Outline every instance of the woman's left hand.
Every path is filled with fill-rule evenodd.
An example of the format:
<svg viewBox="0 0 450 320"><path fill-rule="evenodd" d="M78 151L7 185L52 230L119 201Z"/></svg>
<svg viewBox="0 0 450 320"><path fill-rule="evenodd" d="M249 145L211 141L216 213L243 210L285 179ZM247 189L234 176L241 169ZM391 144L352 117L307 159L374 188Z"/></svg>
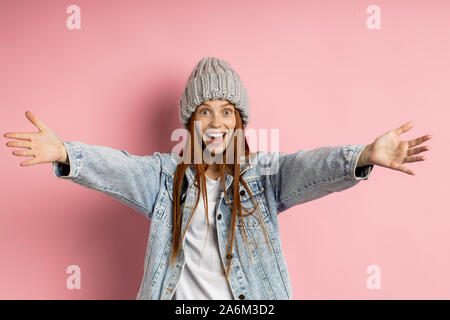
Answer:
<svg viewBox="0 0 450 320"><path fill-rule="evenodd" d="M400 141L398 137L401 134L408 131L414 126L414 122L408 122L400 127L392 130L379 137L372 143L365 147L360 157L362 165L373 164L400 171L411 175L415 175L413 171L401 164L425 160L425 156L412 156L431 149L429 146L425 146L414 148L415 146L419 145L428 140L433 136L427 135L408 141Z"/></svg>

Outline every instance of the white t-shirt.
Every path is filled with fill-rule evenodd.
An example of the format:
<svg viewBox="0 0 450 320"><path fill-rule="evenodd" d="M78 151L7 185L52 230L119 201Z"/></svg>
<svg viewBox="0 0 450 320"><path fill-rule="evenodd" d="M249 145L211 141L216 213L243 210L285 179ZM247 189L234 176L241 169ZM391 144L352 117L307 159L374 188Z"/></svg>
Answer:
<svg viewBox="0 0 450 320"><path fill-rule="evenodd" d="M209 234L207 234L207 224L202 195L200 194L199 202L186 234L185 245L185 265L174 294L172 300L234 300L233 296L224 272L222 263L219 252L216 223L215 217L216 213L215 207L220 187L219 179L215 181L205 175L208 198L208 202Z"/></svg>

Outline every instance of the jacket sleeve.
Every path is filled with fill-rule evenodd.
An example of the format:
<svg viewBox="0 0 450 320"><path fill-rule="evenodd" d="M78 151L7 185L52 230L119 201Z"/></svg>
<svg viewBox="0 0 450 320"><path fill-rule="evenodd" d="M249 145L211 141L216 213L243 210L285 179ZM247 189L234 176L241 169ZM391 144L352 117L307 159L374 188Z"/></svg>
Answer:
<svg viewBox="0 0 450 320"><path fill-rule="evenodd" d="M320 198L334 192L342 191L351 187L363 180L367 180L373 168L373 164L357 168L356 165L363 149L367 145L359 144L355 145L333 146L322 147L311 150L301 150L291 154L279 153L277 170L268 176L273 187L278 214L296 205Z"/></svg>
<svg viewBox="0 0 450 320"><path fill-rule="evenodd" d="M52 162L52 168L55 175L58 178L71 180L76 183L85 187L102 192L131 207L151 220L154 205L160 188L161 162L161 154L156 151L153 155L143 156L139 156L133 155L124 150L118 150L103 146L90 145L80 142L63 142L67 150L69 165L56 162Z"/></svg>

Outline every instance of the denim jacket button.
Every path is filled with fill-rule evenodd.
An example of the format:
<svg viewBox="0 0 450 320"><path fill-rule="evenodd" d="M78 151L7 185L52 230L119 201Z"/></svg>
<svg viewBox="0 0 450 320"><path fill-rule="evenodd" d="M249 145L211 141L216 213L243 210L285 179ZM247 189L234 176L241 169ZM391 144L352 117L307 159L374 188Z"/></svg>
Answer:
<svg viewBox="0 0 450 320"><path fill-rule="evenodd" d="M217 219L220 220L221 218L221 214L218 214Z"/></svg>
<svg viewBox="0 0 450 320"><path fill-rule="evenodd" d="M240 300L245 299L245 295L241 294L239 295L239 299L242 299Z"/></svg>

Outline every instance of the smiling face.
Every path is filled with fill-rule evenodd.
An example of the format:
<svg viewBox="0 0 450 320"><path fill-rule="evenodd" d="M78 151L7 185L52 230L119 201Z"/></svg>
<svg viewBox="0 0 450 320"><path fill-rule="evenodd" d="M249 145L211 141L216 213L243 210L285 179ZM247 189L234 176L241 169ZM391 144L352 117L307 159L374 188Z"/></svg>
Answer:
<svg viewBox="0 0 450 320"><path fill-rule="evenodd" d="M223 153L231 140L236 124L235 107L228 100L217 99L213 100L209 100L204 102L198 106L195 112L195 121L201 121L201 133L202 139L210 153L216 154Z"/></svg>

